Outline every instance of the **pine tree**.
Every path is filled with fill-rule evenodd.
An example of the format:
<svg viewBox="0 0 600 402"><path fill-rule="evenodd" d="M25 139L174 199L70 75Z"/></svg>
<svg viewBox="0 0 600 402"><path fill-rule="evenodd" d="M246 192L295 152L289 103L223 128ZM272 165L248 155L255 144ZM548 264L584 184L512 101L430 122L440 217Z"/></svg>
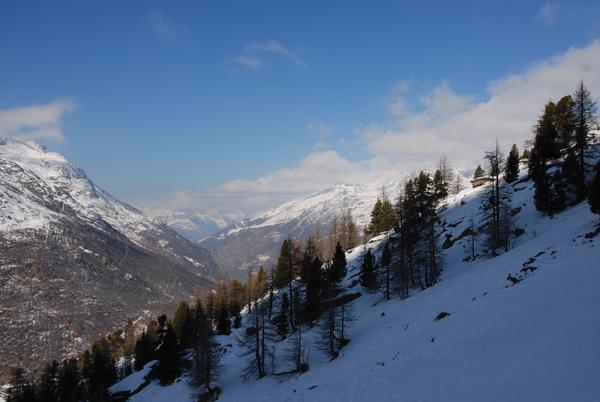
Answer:
<svg viewBox="0 0 600 402"><path fill-rule="evenodd" d="M287 338L289 331L289 327L288 323L289 321L288 317L289 307L289 298L287 293L282 293L279 309L279 313L275 316L273 320L273 324L275 325L277 334L280 340Z"/></svg>
<svg viewBox="0 0 600 402"><path fill-rule="evenodd" d="M106 339L101 339L92 345L91 351L88 355L88 365L87 370L84 370L86 375L86 381L88 385L89 398L93 401L101 401L106 399L108 389L117 379L115 368L115 363L110 348Z"/></svg>
<svg viewBox="0 0 600 402"><path fill-rule="evenodd" d="M543 114L539 119L535 127L535 133L534 146L540 158L544 160L557 159L560 155L560 151L558 139L558 133L555 124L555 118L554 114L555 106L554 102L548 102L545 106Z"/></svg>
<svg viewBox="0 0 600 402"><path fill-rule="evenodd" d="M575 142L574 136L576 119L574 113L575 105L571 96L567 95L560 99L556 104L553 111L554 119L554 124L557 134L558 147L562 153L565 151L570 152L570 149Z"/></svg>
<svg viewBox="0 0 600 402"><path fill-rule="evenodd" d="M440 157L437 168L441 173L442 177L443 184L444 182L447 186L452 182L453 176L453 172L449 162L448 161L447 156L444 154Z"/></svg>
<svg viewBox="0 0 600 402"><path fill-rule="evenodd" d="M579 201L584 198L586 191L586 171L585 152L587 148L590 136L590 131L597 122L597 102L593 100L589 91L584 85L582 80L580 81L573 96L574 103L575 125L575 147L577 160L578 162L576 176L577 180L576 184L577 192L576 200Z"/></svg>
<svg viewBox="0 0 600 402"><path fill-rule="evenodd" d="M217 314L217 333L220 335L228 335L231 331L231 324L227 308L225 304L221 304L221 305Z"/></svg>
<svg viewBox="0 0 600 402"><path fill-rule="evenodd" d="M518 179L519 171L519 153L515 143L513 144L510 152L506 160L504 168L504 178L505 182L510 183L514 182Z"/></svg>
<svg viewBox="0 0 600 402"><path fill-rule="evenodd" d="M295 330L295 322L296 318L293 311L297 304L293 297L293 282L295 275L295 266L296 262L295 257L295 251L294 246L290 237L283 242L280 252L275 273L275 286L280 289L287 286L288 295L290 302L288 316L290 323L290 327L292 331Z"/></svg>
<svg viewBox="0 0 600 402"><path fill-rule="evenodd" d="M371 236L375 235L379 233L379 229L381 226L382 206L383 204L381 199L377 198L376 202L371 212L371 219L370 223L365 231L365 234Z"/></svg>
<svg viewBox="0 0 600 402"><path fill-rule="evenodd" d="M332 263L328 271L328 278L332 286L338 286L345 277L347 272L345 252L343 250L339 242L338 242L336 246L334 256L333 255Z"/></svg>
<svg viewBox="0 0 600 402"><path fill-rule="evenodd" d="M383 268L385 273L384 288L384 292L386 300L390 300L390 284L391 272L390 274L391 266L391 251L389 241L386 241L382 252L380 264Z"/></svg>
<svg viewBox="0 0 600 402"><path fill-rule="evenodd" d="M434 174L433 183L433 189L434 195L436 202L442 200L448 196L448 185L445 181L444 177L441 170L436 170Z"/></svg>
<svg viewBox="0 0 600 402"><path fill-rule="evenodd" d="M498 248L504 247L506 251L508 249L510 228L510 194L506 188L502 185L500 179L501 163L503 156L500 150L497 140L493 150L486 152L485 157L488 164L490 175L493 180L487 185L486 192L481 208L488 233L488 247L492 254L496 254Z"/></svg>
<svg viewBox="0 0 600 402"><path fill-rule="evenodd" d="M193 325L192 366L190 373L190 377L191 385L195 387L199 392L200 396L206 392L211 390L211 384L217 378L219 365L220 356L217 349L217 345L214 339L214 332L205 313L201 303L197 302L193 310L193 315L192 319Z"/></svg>
<svg viewBox="0 0 600 402"><path fill-rule="evenodd" d="M190 308L187 302L181 301L171 321L171 324L175 332L180 340L181 341L183 330L185 325L187 321L191 319L192 313Z"/></svg>
<svg viewBox="0 0 600 402"><path fill-rule="evenodd" d="M301 280L304 285L305 293L303 312L303 317L311 327L320 314L322 309L321 300L321 294L323 286L323 277L321 268L322 263L318 256L317 250L311 237L308 239L301 266Z"/></svg>
<svg viewBox="0 0 600 402"><path fill-rule="evenodd" d="M52 361L51 363L47 364L42 374L38 387L38 400L41 402L55 402L58 398L58 372L59 366L57 361Z"/></svg>
<svg viewBox="0 0 600 402"><path fill-rule="evenodd" d="M63 361L63 362L58 375L58 400L62 402L75 402L80 399L81 395L79 390L80 376L76 359L69 359Z"/></svg>
<svg viewBox="0 0 600 402"><path fill-rule="evenodd" d="M276 288L279 289L286 287L291 279L289 276L290 269L289 265L290 261L291 247L291 239L288 238L283 241L281 246L279 255L276 266L275 273L275 279L274 283Z"/></svg>
<svg viewBox="0 0 600 402"><path fill-rule="evenodd" d="M476 179L482 177L484 177L486 173L484 169L480 166L482 165L478 165L476 169L475 170L473 178Z"/></svg>
<svg viewBox="0 0 600 402"><path fill-rule="evenodd" d="M365 234L369 236L373 236L385 231L393 229L396 223L396 215L393 206L384 193L382 198L378 198L371 213L371 221L366 230L365 229Z"/></svg>
<svg viewBox="0 0 600 402"><path fill-rule="evenodd" d="M155 358L154 343L148 331L144 331L136 342L134 352L135 357L134 368L137 371L141 370L146 364Z"/></svg>
<svg viewBox="0 0 600 402"><path fill-rule="evenodd" d="M361 263L360 281L361 285L371 291L375 290L377 285L376 277L375 264L375 260L373 255L370 249L366 249L363 255L362 265Z"/></svg>
<svg viewBox="0 0 600 402"><path fill-rule="evenodd" d="M153 368L153 373L160 382L161 385L166 385L170 384L181 374L180 367L180 362L182 355L178 344L177 335L170 324L167 323L162 340L157 352L158 364Z"/></svg>
<svg viewBox="0 0 600 402"><path fill-rule="evenodd" d="M596 214L600 214L600 161L598 161L595 166L594 171L594 175L588 189L588 202L590 206L591 211Z"/></svg>

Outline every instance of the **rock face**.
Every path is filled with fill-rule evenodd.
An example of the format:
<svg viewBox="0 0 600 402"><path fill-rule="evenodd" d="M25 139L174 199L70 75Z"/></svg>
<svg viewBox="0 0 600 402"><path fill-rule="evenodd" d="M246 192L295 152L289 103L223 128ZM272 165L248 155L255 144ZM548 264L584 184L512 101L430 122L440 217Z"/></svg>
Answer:
<svg viewBox="0 0 600 402"><path fill-rule="evenodd" d="M8 139L0 141L0 324L3 340L0 344L0 376L6 376L12 366L33 368L49 360L81 351L93 340L127 321L144 314L168 311L177 300L193 297L213 285L218 269L207 250L187 240L165 225L157 223L138 210L116 199L89 180L83 171L57 153L50 152L34 143Z"/></svg>
<svg viewBox="0 0 600 402"><path fill-rule="evenodd" d="M232 276L245 277L247 269L256 267L260 265L271 266L276 263L276 257L283 239L288 236L303 240L314 234L318 227L322 235L326 235L330 224L333 218L349 211L361 230L370 222L370 214L377 197L381 196L382 188L381 184L363 185L340 183L299 199L287 202L276 208L227 227L220 232L199 242L204 247L210 250L213 257L223 271ZM387 195L393 199L397 196L399 183L387 183L385 187Z"/></svg>

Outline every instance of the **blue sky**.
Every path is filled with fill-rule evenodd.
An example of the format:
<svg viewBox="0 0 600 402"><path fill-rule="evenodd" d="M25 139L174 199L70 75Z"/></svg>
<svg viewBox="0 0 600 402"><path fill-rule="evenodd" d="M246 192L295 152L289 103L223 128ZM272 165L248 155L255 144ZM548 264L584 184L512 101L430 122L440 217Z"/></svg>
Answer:
<svg viewBox="0 0 600 402"><path fill-rule="evenodd" d="M0 128L4 135L28 135L59 151L82 167L96 182L115 195L136 204L207 208L221 204L223 198L238 200L244 210L258 209L338 180L367 180L431 164L432 155L386 151L387 144L411 134L432 140L420 145L436 147L435 134L426 135L439 121L422 123L422 112L436 110L440 122L489 103L495 94L489 89L501 81L500 94L513 84L507 77L530 77L523 82L535 81L541 64L548 63L560 77L557 87L540 89L539 98L559 97L583 77L594 92L598 47L600 2L518 2L430 2L255 2L69 1L6 1L0 3L0 112L33 116L20 127ZM440 145L437 154L446 153L459 165L474 158L454 144ZM51 107L49 122L39 123L34 112ZM311 180L320 167L333 173ZM583 52L569 58L569 48ZM574 67L569 76L561 63ZM469 132L467 140L483 133Z"/></svg>

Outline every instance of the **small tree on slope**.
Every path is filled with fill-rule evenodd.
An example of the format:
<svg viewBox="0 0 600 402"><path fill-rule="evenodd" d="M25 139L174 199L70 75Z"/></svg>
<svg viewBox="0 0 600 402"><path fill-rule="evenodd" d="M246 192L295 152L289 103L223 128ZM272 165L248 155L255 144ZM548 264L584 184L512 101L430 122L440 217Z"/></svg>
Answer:
<svg viewBox="0 0 600 402"><path fill-rule="evenodd" d="M595 167L595 173L593 178L589 186L588 193L588 202L590 206L591 211L596 214L600 214L600 162L599 160Z"/></svg>

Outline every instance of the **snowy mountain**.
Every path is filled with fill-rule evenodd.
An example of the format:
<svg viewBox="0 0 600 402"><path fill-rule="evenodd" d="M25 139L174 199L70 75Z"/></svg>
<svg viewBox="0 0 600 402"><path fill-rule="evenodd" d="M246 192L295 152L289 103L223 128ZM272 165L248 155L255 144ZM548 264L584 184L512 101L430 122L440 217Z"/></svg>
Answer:
<svg viewBox="0 0 600 402"><path fill-rule="evenodd" d="M444 268L439 282L426 290L411 289L410 298L384 301L380 293L370 293L356 282L365 249L371 249L378 257L387 233L347 252L348 272L345 282L348 292L360 292L354 304L355 323L349 332L350 341L335 360L330 360L317 347L318 327L304 329L302 337L308 348L309 369L306 373L281 375L243 381L241 377L247 358L237 339L243 336L244 327L227 336L220 336L222 369L217 384L221 390L219 401L362 401L366 400L457 401L598 401L597 373L600 368L600 300L598 296L600 247L600 218L590 213L587 203L581 203L551 218L541 215L533 206L533 184L521 173L521 179L510 186L516 236L509 251L493 259L483 253L483 236L470 236L471 216L475 221L474 227L479 228L483 188L469 189L449 198L441 208L442 234L439 241L444 240ZM111 387L114 393L135 390L129 401L196 401L185 375L171 386L161 387L158 381L143 380L153 363ZM295 342L293 337L273 345L279 356ZM277 365L275 371L282 373L289 369L290 363L280 359L269 363ZM470 262L472 239L479 257Z"/></svg>
<svg viewBox="0 0 600 402"><path fill-rule="evenodd" d="M208 251L187 240L165 225L158 224L136 209L119 201L93 183L82 170L57 153L51 152L32 142L6 139L0 141L0 281L2 288L0 299L0 320L4 341L0 345L0 376L12 363L32 368L40 362L81 350L93 339L132 318L148 312L161 312L174 300L190 297L212 285L218 270Z"/></svg>
<svg viewBox="0 0 600 402"><path fill-rule="evenodd" d="M274 264L282 239L289 236L299 239L305 239L319 228L325 235L331 220L349 210L358 226L362 228L367 225L370 219L370 214L377 197L381 196L383 187L379 184L361 185L340 183L296 200L289 201L274 209L260 213L253 217L229 226L216 234L200 241L200 245L209 249L222 270L234 276L245 277L247 268ZM386 194L392 198L396 198L399 183L386 183L385 188Z"/></svg>
<svg viewBox="0 0 600 402"><path fill-rule="evenodd" d="M220 231L230 225L238 222L245 218L245 214L238 211L234 211L226 213L219 212L209 213L185 209L181 210L171 210L162 208L150 207L142 208L146 214L156 220L167 225L183 236L192 241L196 242L204 239Z"/></svg>

